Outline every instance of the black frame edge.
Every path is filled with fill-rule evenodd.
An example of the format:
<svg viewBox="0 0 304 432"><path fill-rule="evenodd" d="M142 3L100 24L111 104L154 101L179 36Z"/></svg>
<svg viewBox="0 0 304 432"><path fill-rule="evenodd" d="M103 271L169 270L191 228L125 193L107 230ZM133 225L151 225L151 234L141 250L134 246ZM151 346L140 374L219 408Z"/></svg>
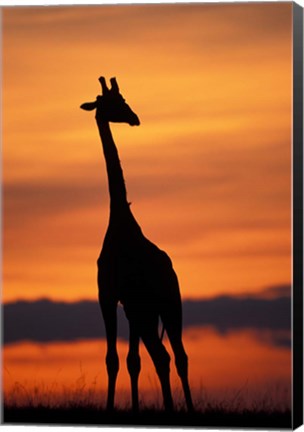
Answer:
<svg viewBox="0 0 304 432"><path fill-rule="evenodd" d="M292 410L293 414L292 419L292 425L293 429L303 425L303 8L297 4L293 2L293 294L293 315L293 354L292 367L293 371Z"/></svg>

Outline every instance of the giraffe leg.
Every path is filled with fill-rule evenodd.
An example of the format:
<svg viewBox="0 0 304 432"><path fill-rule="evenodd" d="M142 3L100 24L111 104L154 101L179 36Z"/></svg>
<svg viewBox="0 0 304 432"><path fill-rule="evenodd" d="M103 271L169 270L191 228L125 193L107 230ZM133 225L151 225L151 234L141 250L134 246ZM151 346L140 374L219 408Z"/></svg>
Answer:
<svg viewBox="0 0 304 432"><path fill-rule="evenodd" d="M127 358L127 366L131 381L131 390L132 404L132 408L134 412L138 412L139 407L138 392L138 380L141 364L140 366L139 345L139 337L135 327L131 321L130 325L129 346L129 350Z"/></svg>
<svg viewBox="0 0 304 432"><path fill-rule="evenodd" d="M107 347L106 362L108 377L108 384L107 407L107 411L112 411L114 407L114 402L116 381L119 368L119 360L117 352L116 344L117 334L117 304L112 301L108 301L102 298L99 299L100 304L105 325L107 341Z"/></svg>
<svg viewBox="0 0 304 432"><path fill-rule="evenodd" d="M158 335L158 321L157 319L153 328L150 324L145 324L141 332L141 337L145 346L151 357L156 369L161 385L165 409L166 411L171 412L173 409L173 403L171 391L170 380L169 373L170 375L170 357L164 346L161 341Z"/></svg>
<svg viewBox="0 0 304 432"><path fill-rule="evenodd" d="M181 339L168 336L175 356L175 362L178 374L181 380L182 385L188 410L188 411L192 412L194 408L193 405L191 393L188 378L188 358L186 353Z"/></svg>
<svg viewBox="0 0 304 432"><path fill-rule="evenodd" d="M169 308L167 308L166 312L162 312L161 316L165 326L169 340L171 344L175 357L175 362L178 374L181 380L187 406L188 411L193 412L193 405L189 383L188 378L188 358L183 345L182 338L182 321L181 306L178 302L175 308L172 303Z"/></svg>

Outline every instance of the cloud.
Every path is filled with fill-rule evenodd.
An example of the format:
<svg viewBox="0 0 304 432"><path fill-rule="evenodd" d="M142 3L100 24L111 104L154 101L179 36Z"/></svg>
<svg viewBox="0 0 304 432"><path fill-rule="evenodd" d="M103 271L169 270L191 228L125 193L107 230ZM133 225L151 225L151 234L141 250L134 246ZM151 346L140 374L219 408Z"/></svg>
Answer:
<svg viewBox="0 0 304 432"><path fill-rule="evenodd" d="M44 343L56 341L67 341L102 338L106 337L104 325L98 303L93 301L83 301L74 303L55 302L45 299L33 302L21 301L5 304L3 308L3 338L4 344L10 344L27 340ZM269 299L252 297L242 298L223 296L210 299L194 300L184 300L183 305L183 322L184 328L211 326L224 336L228 332L246 329L254 331L257 336L262 342L281 347L290 347L291 303L290 297L284 296ZM128 324L124 315L123 309L118 307L118 337L127 340L128 336Z"/></svg>
<svg viewBox="0 0 304 432"><path fill-rule="evenodd" d="M291 286L282 284L283 285L280 285L269 287L263 290L260 294L263 298L269 298L286 297L290 297L291 295Z"/></svg>
<svg viewBox="0 0 304 432"><path fill-rule="evenodd" d="M47 218L76 210L85 207L97 206L102 198L102 194L100 186L97 182L87 182L79 179L71 182L64 181L61 183L57 182L51 183L50 181L42 182L35 181L29 182L19 182L4 184L3 190L4 202L4 210L7 216L5 223L6 227L10 227L15 228L20 225L24 226L27 223L36 223L38 218Z"/></svg>
<svg viewBox="0 0 304 432"><path fill-rule="evenodd" d="M224 334L229 331L243 328L261 330L265 329L274 331L279 330L289 330L291 319L290 311L291 305L290 298L286 297L282 297L271 299L255 298L251 297L243 298L238 298L226 296L221 296L210 300L192 301L185 301L183 305L184 317L184 323L185 327L210 325L216 328L219 332Z"/></svg>

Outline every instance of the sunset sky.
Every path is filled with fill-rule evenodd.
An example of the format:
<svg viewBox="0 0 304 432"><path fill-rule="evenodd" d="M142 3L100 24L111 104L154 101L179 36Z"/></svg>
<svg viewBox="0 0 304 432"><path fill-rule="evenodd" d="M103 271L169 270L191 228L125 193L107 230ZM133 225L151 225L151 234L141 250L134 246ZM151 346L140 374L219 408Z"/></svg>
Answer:
<svg viewBox="0 0 304 432"><path fill-rule="evenodd" d="M216 389L239 387L249 380L250 385L283 383L283 389L290 389L290 317L291 255L291 137L292 115L292 3L248 3L244 4L141 5L89 7L8 7L2 9L3 67L2 99L3 119L2 144L3 168L3 281L2 300L6 307L5 322L16 323L5 328L4 385L14 395L16 381L31 389L42 379L46 385L75 383L81 360L89 380L101 373L100 388L105 388L105 366L100 369L105 348L104 336L95 332L101 319L97 305L95 313L85 313L88 303L92 309L97 298L96 263L108 223L109 201L104 159L93 113L79 109L83 102L92 101L100 93L99 76L116 77L122 93L141 121L140 127L112 124L112 132L119 151L133 212L146 236L169 254L179 278L183 300L188 299L185 338L190 361L190 382ZM66 326L67 310L91 324L87 339L75 342ZM57 302L68 302L55 325L66 330L64 341L59 331L52 335L50 325ZM141 382L153 391L149 365ZM40 333L42 306L48 332ZM127 373L125 368L118 388L126 388ZM127 349L125 339L120 339L119 350L125 354ZM191 321L195 307L199 321ZM235 364L242 364L242 369L235 370ZM29 303L16 303L21 298ZM33 303L43 297L45 302Z"/></svg>
<svg viewBox="0 0 304 432"><path fill-rule="evenodd" d="M52 7L4 8L3 13L3 107L4 301L45 297L69 301L96 297L96 263L107 224L109 203L105 167L93 114L78 109L81 103L94 99L100 92L98 76L117 77L122 93L141 119L141 126L113 125L112 130L119 150L132 209L146 236L170 254L179 277L183 297L207 297L223 294L257 293L270 286L290 283L291 145L291 44L292 38L291 3L271 4L107 6L103 7Z"/></svg>

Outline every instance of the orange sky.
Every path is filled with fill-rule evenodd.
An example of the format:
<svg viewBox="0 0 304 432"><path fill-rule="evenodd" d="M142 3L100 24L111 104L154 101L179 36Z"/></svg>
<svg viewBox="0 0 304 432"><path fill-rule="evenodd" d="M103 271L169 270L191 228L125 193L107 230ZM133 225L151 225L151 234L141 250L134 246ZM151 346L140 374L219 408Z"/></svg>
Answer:
<svg viewBox="0 0 304 432"><path fill-rule="evenodd" d="M292 3L225 5L150 5L140 6L7 8L3 9L3 176L4 194L3 249L4 301L25 298L50 297L54 299L76 300L82 298L97 298L96 264L108 220L108 196L105 168L94 115L79 110L80 103L93 99L100 91L98 79L100 75L117 77L122 92L143 123L137 128L113 124L113 134L119 150L133 211L146 236L170 254L179 277L183 297L206 297L222 293L237 294L260 291L267 286L290 283L291 145L291 39Z"/></svg>

